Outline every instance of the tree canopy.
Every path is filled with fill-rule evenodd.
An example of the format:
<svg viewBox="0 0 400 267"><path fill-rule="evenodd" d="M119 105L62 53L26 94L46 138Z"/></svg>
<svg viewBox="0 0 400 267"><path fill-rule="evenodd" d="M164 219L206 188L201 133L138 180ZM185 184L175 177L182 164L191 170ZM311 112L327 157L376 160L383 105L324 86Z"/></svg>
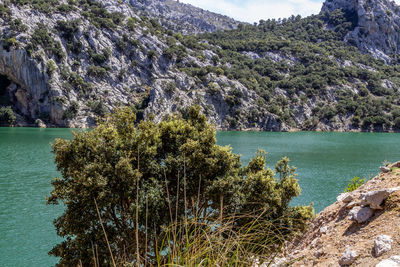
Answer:
<svg viewBox="0 0 400 267"><path fill-rule="evenodd" d="M139 254L141 260L154 264L156 252L165 250L162 240L168 226L173 223L195 218L206 222L218 217L259 212L264 219L273 221L282 229L281 234L287 239L295 232L304 229L306 220L314 214L311 206L293 207L289 205L291 199L299 195L300 191L294 168L289 166L289 160L285 158L277 164L275 171L266 168L266 152L259 151L247 166L242 167L240 156L233 153L230 147L223 147L216 144L215 130L201 113L199 107L191 107L181 115L174 115L159 123L149 120L135 124L136 118L135 113L129 108L121 109L110 115L93 130L75 133L72 140L57 139L53 146L57 167L63 177L53 179L53 190L48 198L48 204L64 204L66 208L64 213L54 222L58 235L65 239L54 247L50 254L61 258L60 265L72 266L81 263L85 266L93 265L97 257L101 266L111 264L110 249L116 261L136 262ZM250 218L236 221L234 226L239 228L249 223Z"/></svg>

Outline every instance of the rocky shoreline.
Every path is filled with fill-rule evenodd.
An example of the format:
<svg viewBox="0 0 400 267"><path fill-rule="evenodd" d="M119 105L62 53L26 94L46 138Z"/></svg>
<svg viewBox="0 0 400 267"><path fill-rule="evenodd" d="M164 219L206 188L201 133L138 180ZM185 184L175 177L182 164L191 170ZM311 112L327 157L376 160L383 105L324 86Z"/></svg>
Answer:
<svg viewBox="0 0 400 267"><path fill-rule="evenodd" d="M381 167L381 173L356 190L352 192L339 195L336 202L319 213L316 218L309 223L308 230L301 236L291 243L287 244L284 255L277 261L284 262L291 262L293 266L375 266L379 267L400 266L400 234L398 230L400 226L400 162Z"/></svg>

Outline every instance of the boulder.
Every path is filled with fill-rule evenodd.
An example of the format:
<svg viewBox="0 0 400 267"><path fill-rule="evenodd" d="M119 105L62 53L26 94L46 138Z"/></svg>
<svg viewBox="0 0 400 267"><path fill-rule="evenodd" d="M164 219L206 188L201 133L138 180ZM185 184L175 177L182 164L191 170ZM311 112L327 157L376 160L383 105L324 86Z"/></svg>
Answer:
<svg viewBox="0 0 400 267"><path fill-rule="evenodd" d="M36 126L40 128L47 128L46 124L40 119L37 119L35 122Z"/></svg>
<svg viewBox="0 0 400 267"><path fill-rule="evenodd" d="M339 259L339 264L342 265L352 265L350 264L354 263L358 256L358 253L356 251L352 250L349 248L347 248L345 252L342 256L340 260Z"/></svg>
<svg viewBox="0 0 400 267"><path fill-rule="evenodd" d="M389 168L385 166L381 166L380 169L383 173L389 173L390 172L390 168Z"/></svg>
<svg viewBox="0 0 400 267"><path fill-rule="evenodd" d="M345 193L341 194L337 197L337 201L340 202L348 203L352 201L353 200L353 196L349 193Z"/></svg>
<svg viewBox="0 0 400 267"><path fill-rule="evenodd" d="M348 217L352 220L356 221L358 223L362 223L366 222L369 218L373 216L374 212L371 208L367 207L362 208L358 206L356 206L350 211Z"/></svg>
<svg viewBox="0 0 400 267"><path fill-rule="evenodd" d="M375 239L374 246L374 252L376 257L379 257L385 253L391 250L393 241L391 237L386 235L380 235Z"/></svg>
<svg viewBox="0 0 400 267"><path fill-rule="evenodd" d="M400 267L400 256L393 256L388 259L386 259L380 262L375 266L377 267Z"/></svg>
<svg viewBox="0 0 400 267"><path fill-rule="evenodd" d="M368 205L373 209L382 209L381 205L384 200L392 193L397 191L400 190L400 187L395 187L397 188L386 189L374 191L369 192L361 196L362 204L364 205Z"/></svg>

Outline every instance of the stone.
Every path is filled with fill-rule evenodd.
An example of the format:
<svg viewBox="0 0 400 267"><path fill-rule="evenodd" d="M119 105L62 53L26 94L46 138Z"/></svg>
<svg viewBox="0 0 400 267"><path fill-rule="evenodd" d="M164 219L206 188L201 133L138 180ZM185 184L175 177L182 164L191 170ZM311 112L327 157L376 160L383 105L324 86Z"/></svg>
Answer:
<svg viewBox="0 0 400 267"><path fill-rule="evenodd" d="M380 262L375 266L377 267L400 267L400 256L392 256L388 259L386 259Z"/></svg>
<svg viewBox="0 0 400 267"><path fill-rule="evenodd" d="M354 201L351 202L346 205L346 209L350 209L354 208L354 207L359 205L361 203Z"/></svg>
<svg viewBox="0 0 400 267"><path fill-rule="evenodd" d="M40 128L47 128L46 124L40 119L37 119L35 122L36 126Z"/></svg>
<svg viewBox="0 0 400 267"><path fill-rule="evenodd" d="M381 166L380 169L383 173L389 173L390 172L390 168L389 168L385 166Z"/></svg>
<svg viewBox="0 0 400 267"><path fill-rule="evenodd" d="M375 266L377 267L400 267L400 265L393 261L389 259L385 259L387 260L384 260L380 262Z"/></svg>
<svg viewBox="0 0 400 267"><path fill-rule="evenodd" d="M327 234L329 231L330 230L328 226L324 226L320 228L319 232L322 234Z"/></svg>
<svg viewBox="0 0 400 267"><path fill-rule="evenodd" d="M362 223L366 222L369 218L373 216L374 212L371 208L367 207L362 208L358 206L356 206L350 211L348 216L349 218L350 219L357 222L358 223Z"/></svg>
<svg viewBox="0 0 400 267"><path fill-rule="evenodd" d="M318 249L320 250L316 250L314 253L314 257L316 258L319 258L323 256L325 253L323 249Z"/></svg>
<svg viewBox="0 0 400 267"><path fill-rule="evenodd" d="M392 193L397 191L400 190L400 187L395 187L397 188L386 189L368 192L368 193L361 195L362 204L364 205L368 205L373 209L382 209L381 205L384 200Z"/></svg>
<svg viewBox="0 0 400 267"><path fill-rule="evenodd" d="M381 256L392 249L392 245L393 241L391 237L386 235L381 235L377 237L374 242L374 252L376 257L380 257Z"/></svg>
<svg viewBox="0 0 400 267"><path fill-rule="evenodd" d="M337 198L337 201L340 202L348 203L352 201L353 199L353 195L352 197L351 193L342 193L344 194L340 194Z"/></svg>
<svg viewBox="0 0 400 267"><path fill-rule="evenodd" d="M358 253L355 251L349 248L347 248L345 252L340 259L339 262L340 265L350 265L355 262L358 256Z"/></svg>

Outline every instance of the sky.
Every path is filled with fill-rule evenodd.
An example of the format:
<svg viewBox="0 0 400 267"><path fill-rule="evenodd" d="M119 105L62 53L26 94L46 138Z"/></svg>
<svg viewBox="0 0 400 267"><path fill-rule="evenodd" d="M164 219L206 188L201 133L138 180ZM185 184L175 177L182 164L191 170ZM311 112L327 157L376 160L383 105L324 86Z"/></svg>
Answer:
<svg viewBox="0 0 400 267"><path fill-rule="evenodd" d="M292 15L300 15L304 17L313 14L318 14L321 9L324 0L180 0L180 2L191 4L198 7L234 18L237 20L250 23L257 22L262 19L275 18L275 19L288 17ZM396 0L397 3L400 3L400 0Z"/></svg>

